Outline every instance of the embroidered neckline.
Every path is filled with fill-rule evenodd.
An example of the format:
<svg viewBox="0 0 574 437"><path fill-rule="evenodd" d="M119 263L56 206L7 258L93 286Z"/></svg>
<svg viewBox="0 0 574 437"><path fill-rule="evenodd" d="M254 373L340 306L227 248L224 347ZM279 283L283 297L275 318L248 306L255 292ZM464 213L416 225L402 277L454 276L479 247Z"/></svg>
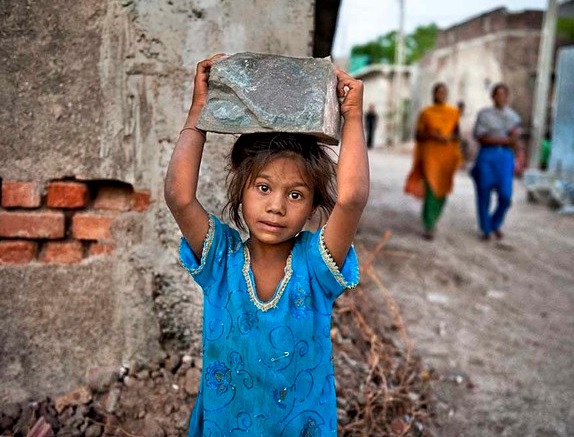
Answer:
<svg viewBox="0 0 574 437"><path fill-rule="evenodd" d="M257 295L255 288L255 286L250 273L250 254L247 246L245 243L243 248L244 252L244 265L242 270L246 283L251 302L260 310L264 312L276 307L292 275L292 250L288 257L284 270L284 276L278 285L272 298L267 301L262 301Z"/></svg>

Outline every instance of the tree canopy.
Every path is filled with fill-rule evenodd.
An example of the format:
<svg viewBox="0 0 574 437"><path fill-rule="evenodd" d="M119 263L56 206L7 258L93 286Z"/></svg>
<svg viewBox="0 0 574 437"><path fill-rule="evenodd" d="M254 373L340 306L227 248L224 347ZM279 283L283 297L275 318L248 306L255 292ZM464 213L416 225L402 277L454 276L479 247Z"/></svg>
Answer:
<svg viewBox="0 0 574 437"><path fill-rule="evenodd" d="M390 64L394 63L397 43L397 31L392 31L379 37L375 40L362 45L353 46L351 53L352 56L368 56L371 63L377 63ZM438 31L438 26L432 22L432 24L417 27L412 33L406 35L404 48L405 52L405 64L411 64L415 62L434 47Z"/></svg>

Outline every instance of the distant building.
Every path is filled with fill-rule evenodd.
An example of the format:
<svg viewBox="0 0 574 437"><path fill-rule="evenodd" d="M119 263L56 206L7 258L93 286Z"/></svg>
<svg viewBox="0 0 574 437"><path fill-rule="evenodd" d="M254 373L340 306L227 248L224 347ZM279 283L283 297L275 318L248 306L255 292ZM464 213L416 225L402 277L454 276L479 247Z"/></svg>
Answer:
<svg viewBox="0 0 574 437"><path fill-rule="evenodd" d="M461 120L461 132L469 138L478 110L485 106L491 105L490 93L492 86L498 82L505 82L511 89L511 105L522 116L525 140L529 139L532 122L531 118L534 100L534 88L536 83L538 55L544 11L540 10L526 10L518 12L510 12L505 8L497 8L446 29L439 31L435 48L420 61L413 100L413 112L417 112L423 107L430 103L432 84L441 81L449 85L449 101L453 105L461 101L465 103L465 113ZM574 1L570 0L559 4L559 18L574 18ZM556 50L573 42L558 34L556 40Z"/></svg>
<svg viewBox="0 0 574 437"><path fill-rule="evenodd" d="M511 92L511 103L523 119L526 135L528 135L530 126L540 37L544 11L529 10L513 13L504 8L498 8L446 29L439 31L435 48L424 57L419 64L418 79L413 107L416 111L430 103L433 84L440 81L447 83L449 90L449 102L453 105L460 101L465 102L465 113L461 120L461 132L469 137L477 112L483 107L491 105L490 92L493 85L501 81L507 83Z"/></svg>
<svg viewBox="0 0 574 437"><path fill-rule="evenodd" d="M378 121L374 136L374 147L378 147L391 144L394 125L394 110L393 106L394 98L394 82L395 76L399 70L401 74L400 89L400 95L403 105L403 119L401 136L403 140L409 136L410 127L408 121L411 104L410 100L412 93L412 75L413 69L409 66L402 66L398 70L396 66L384 64L374 64L363 68L354 73L353 76L363 81L364 87L364 111L366 112L369 105L373 104L378 115Z"/></svg>

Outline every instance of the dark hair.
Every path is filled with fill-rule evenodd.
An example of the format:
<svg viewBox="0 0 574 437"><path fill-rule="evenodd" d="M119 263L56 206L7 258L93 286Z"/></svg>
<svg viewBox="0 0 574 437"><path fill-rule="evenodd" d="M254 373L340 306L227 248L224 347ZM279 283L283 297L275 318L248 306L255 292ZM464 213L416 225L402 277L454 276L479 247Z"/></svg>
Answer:
<svg viewBox="0 0 574 437"><path fill-rule="evenodd" d="M229 214L230 218L240 230L246 230L241 215L239 211L244 190L250 182L254 180L266 164L279 157L299 157L305 168L305 175L313 191L313 208L328 216L334 207L336 199L336 165L327 152L325 146L319 144L316 138L310 135L302 134L278 133L253 133L251 134L242 134L233 145L230 155L229 170L227 178L227 195L228 201L224 208Z"/></svg>
<svg viewBox="0 0 574 437"><path fill-rule="evenodd" d="M499 89L504 89L507 95L509 94L509 90L508 86L504 83L501 82L494 85L491 92L491 96L493 99L495 95Z"/></svg>
<svg viewBox="0 0 574 437"><path fill-rule="evenodd" d="M432 88L432 97L433 103L436 99L436 94L439 89L444 88L448 93L448 88L444 82L436 82Z"/></svg>

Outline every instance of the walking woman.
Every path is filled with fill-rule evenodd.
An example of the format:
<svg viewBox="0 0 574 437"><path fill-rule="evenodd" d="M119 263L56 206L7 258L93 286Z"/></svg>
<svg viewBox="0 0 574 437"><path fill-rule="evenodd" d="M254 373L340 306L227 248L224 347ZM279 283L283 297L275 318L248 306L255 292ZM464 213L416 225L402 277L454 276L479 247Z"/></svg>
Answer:
<svg viewBox="0 0 574 437"><path fill-rule="evenodd" d="M425 108L419 116L416 128L416 144L413 165L405 185L405 192L413 195L423 200L422 219L424 229L423 238L430 240L434 239L436 225L445 205L448 194L452 191L454 175L462 163L462 157L459 145L459 111L456 107L446 104L448 93L448 89L444 83L437 83L432 90L433 104Z"/></svg>
<svg viewBox="0 0 574 437"><path fill-rule="evenodd" d="M509 89L503 82L494 86L491 96L495 105L491 107L483 109L478 113L473 135L480 144L480 149L474 166L471 173L475 183L479 224L481 231L481 239L485 241L489 240L492 233L499 241L504 236L501 230L504 219L511 203L514 168L514 151L519 143L521 118L515 111L508 106ZM494 190L497 194L497 204L493 212L490 211L491 195Z"/></svg>

